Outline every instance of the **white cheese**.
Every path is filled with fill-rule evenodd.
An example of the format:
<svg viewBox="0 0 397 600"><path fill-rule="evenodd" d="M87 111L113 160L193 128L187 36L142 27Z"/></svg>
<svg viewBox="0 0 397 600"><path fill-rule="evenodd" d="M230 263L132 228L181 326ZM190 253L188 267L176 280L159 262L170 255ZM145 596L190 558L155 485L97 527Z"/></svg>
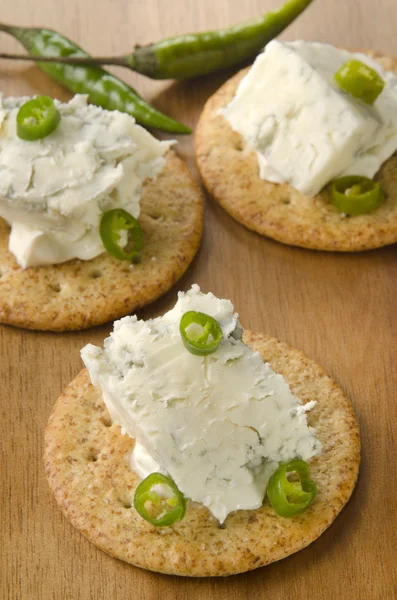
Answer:
<svg viewBox="0 0 397 600"><path fill-rule="evenodd" d="M103 212L121 206L135 217L139 217L139 203L143 181L148 178L155 178L164 166L164 155L172 142L160 142L139 126L131 116L117 111L107 111L87 103L87 96L77 95L67 103L55 102L61 114L61 120L56 130L50 135L38 141L23 141L16 134L16 118L19 108L28 98L0 98L0 214L12 227L9 249L22 267L64 262L72 258L90 259L105 251L97 229Z"/></svg>
<svg viewBox="0 0 397 600"><path fill-rule="evenodd" d="M171 476L181 491L189 498L207 506L216 518L223 522L230 512L240 509L255 509L262 505L268 480L280 462L299 457L307 460L321 451L321 445L312 428L307 425L306 412L314 403L303 406L281 375L277 374L241 341L242 329L229 301L200 293L199 287L195 284L187 294L179 293L176 306L162 317L142 322L134 316L117 321L109 338L105 340L104 349L89 345L82 349L82 358L89 371L92 383L102 390L104 400L113 420L122 427L122 432L136 439L136 443L132 458L132 466L142 478L155 471L160 471ZM218 320L225 336L216 352L204 358L191 354L184 347L179 331L180 318L188 310L205 312Z"/></svg>
<svg viewBox="0 0 397 600"><path fill-rule="evenodd" d="M287 43L271 41L257 58L249 72L239 85L235 96L227 107L221 112L231 125L257 153L261 178L277 183L288 182L300 192L309 195L314 195L333 179L346 174L360 175L372 178L384 163L397 149L397 78L393 73L383 71L379 64L365 55L344 51L329 45L302 41ZM345 62L353 57L376 69L385 81L385 88L373 106L368 106L342 91L334 80L334 75Z"/></svg>

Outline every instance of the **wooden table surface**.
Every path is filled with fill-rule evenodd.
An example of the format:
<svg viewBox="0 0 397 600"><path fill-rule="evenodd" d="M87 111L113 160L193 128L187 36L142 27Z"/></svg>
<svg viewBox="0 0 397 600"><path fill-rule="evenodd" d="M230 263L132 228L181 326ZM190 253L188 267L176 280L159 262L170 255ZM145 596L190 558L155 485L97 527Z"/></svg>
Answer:
<svg viewBox="0 0 397 600"><path fill-rule="evenodd" d="M363 451L359 481L353 497L331 528L308 548L279 563L245 574L223 579L185 579L146 572L115 560L96 548L64 519L48 488L42 463L43 434L54 400L82 366L78 350L88 342L101 344L111 325L83 332L62 334L31 332L0 325L1 421L0 540L0 600L112 600L119 599L172 600L267 598L274 600L391 600L397 598L396 390L397 386L396 349L397 265L396 246L355 255L322 253L287 247L247 231L207 198L204 240L197 258L178 286L139 316L156 316L173 306L178 288L187 289L193 282L233 301L245 327L269 333L301 349L321 363L351 397L360 421ZM128 52L133 43L144 43L173 34L229 25L276 6L277 0L71 0L2 1L0 17L5 23L54 27L96 54ZM304 38L353 47L371 47L397 54L397 4L392 0L315 0L314 5L282 37L287 39ZM228 76L223 74L187 83L154 83L125 71L117 71L161 109L194 127L204 102ZM43 93L66 99L68 95L32 66L11 64L0 62L0 91L14 95ZM197 177L193 155L193 136L180 139L178 150ZM0 50L20 50L19 45L0 33Z"/></svg>

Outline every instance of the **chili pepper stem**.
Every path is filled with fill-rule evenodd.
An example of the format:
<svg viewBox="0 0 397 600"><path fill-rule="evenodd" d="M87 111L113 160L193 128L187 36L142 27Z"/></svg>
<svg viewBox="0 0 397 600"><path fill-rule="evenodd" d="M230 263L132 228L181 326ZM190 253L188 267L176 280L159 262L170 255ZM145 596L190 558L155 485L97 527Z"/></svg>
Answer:
<svg viewBox="0 0 397 600"><path fill-rule="evenodd" d="M68 56L62 57L40 56L23 55L10 53L0 53L0 59L16 60L38 62L54 62L75 65L107 65L124 66L133 69L127 61L127 57L123 56L113 57L78 57ZM25 38L30 34L33 39L37 32L41 30L37 28L25 29L0 23L0 31L7 33L16 37L23 35Z"/></svg>
<svg viewBox="0 0 397 600"><path fill-rule="evenodd" d="M26 61L46 63L57 63L75 65L96 65L94 66L107 65L122 66L132 68L126 61L125 57L56 57L35 56L15 54L5 53L0 53L0 59Z"/></svg>

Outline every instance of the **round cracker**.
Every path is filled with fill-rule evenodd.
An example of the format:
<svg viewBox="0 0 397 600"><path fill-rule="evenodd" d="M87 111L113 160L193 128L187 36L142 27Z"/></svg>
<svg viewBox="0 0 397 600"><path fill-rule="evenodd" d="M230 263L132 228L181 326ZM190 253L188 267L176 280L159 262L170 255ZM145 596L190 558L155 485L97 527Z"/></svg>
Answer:
<svg viewBox="0 0 397 600"><path fill-rule="evenodd" d="M72 260L62 264L22 269L8 250L9 226L0 218L0 322L31 329L59 331L82 329L101 324L133 312L154 301L167 291L185 272L197 252L201 239L203 223L203 205L200 192L184 162L176 156L174 152L168 151L165 167L156 180L145 182L141 199L141 213L139 219L143 230L144 246L141 260L137 265L117 260L105 252L90 261Z"/></svg>
<svg viewBox="0 0 397 600"><path fill-rule="evenodd" d="M207 102L197 127L195 139L197 165L206 188L230 215L248 228L283 243L317 250L336 251L361 251L376 248L397 242L397 154L389 159L374 178L381 184L387 198L379 208L368 214L352 217L344 217L329 201L329 190L325 189L313 198L301 194L288 184L274 184L260 178L256 153L247 147L241 135L233 131L230 125L218 111L229 103L234 96L238 85L249 69L244 69L224 84ZM394 71L397 75L397 59L380 53L364 51L380 62L384 69Z"/></svg>
<svg viewBox="0 0 397 600"><path fill-rule="evenodd" d="M315 502L304 512L290 519L278 518L266 499L260 510L237 511L229 515L222 529L206 508L197 503L190 503L184 520L171 527L157 528L144 521L132 507L135 488L140 480L127 463L134 444L130 437L121 435L119 426L112 424L99 390L91 386L87 371L83 370L59 398L50 417L45 436L45 465L48 482L66 518L97 546L111 555L139 567L164 573L188 576L225 576L250 570L284 558L313 542L332 522L350 497L357 478L360 456L360 443L358 425L351 404L336 383L329 378L320 366L299 351L264 335L245 332L245 341L286 378L295 394L305 402L317 400L317 406L308 413L309 424L315 427L323 446L323 454L310 460L312 477L318 484L319 492Z"/></svg>

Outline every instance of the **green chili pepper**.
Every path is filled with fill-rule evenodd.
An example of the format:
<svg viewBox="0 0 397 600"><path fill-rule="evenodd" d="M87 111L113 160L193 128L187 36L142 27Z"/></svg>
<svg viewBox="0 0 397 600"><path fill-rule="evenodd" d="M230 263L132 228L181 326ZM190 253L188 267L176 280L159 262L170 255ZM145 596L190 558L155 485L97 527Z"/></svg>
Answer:
<svg viewBox="0 0 397 600"><path fill-rule="evenodd" d="M381 76L373 69L359 60L349 60L337 71L334 77L341 88L355 98L360 100L367 104L372 105L384 89L385 83Z"/></svg>
<svg viewBox="0 0 397 600"><path fill-rule="evenodd" d="M103 57L86 60L77 58L72 64L110 64L128 67L154 79L183 79L196 77L240 64L260 52L267 43L278 35L292 23L310 4L313 0L288 0L279 10L267 13L256 19L252 19L239 25L215 31L173 37L145 46L137 46L130 55L119 57ZM18 58L14 55L8 55L9 58Z"/></svg>
<svg viewBox="0 0 397 600"><path fill-rule="evenodd" d="M354 216L367 213L377 208L381 203L384 198L384 194L379 183L365 177L359 176L347 176L334 180L331 187L331 202L340 212Z"/></svg>
<svg viewBox="0 0 397 600"><path fill-rule="evenodd" d="M183 314L180 323L180 333L184 344L187 350L193 354L202 356L210 354L216 351L220 344L223 338L223 332L220 325L216 319L204 313L193 311L189 311Z"/></svg>
<svg viewBox="0 0 397 600"><path fill-rule="evenodd" d="M287 463L281 464L270 479L267 488L267 494L272 507L279 516L286 517L290 517L301 512L313 502L317 494L317 486L310 478L310 470L309 466L305 461L298 459L293 459ZM289 481L288 476L289 473L295 473L298 477L299 481Z"/></svg>
<svg viewBox="0 0 397 600"><path fill-rule="evenodd" d="M184 36L171 37L157 43L137 48L126 60L133 69L154 79L165 79L172 78L179 79L190 78L206 74L239 64L256 54L272 39L278 35L301 14L306 7L310 4L312 0L289 0L277 11L271 12L230 28Z"/></svg>
<svg viewBox="0 0 397 600"><path fill-rule="evenodd" d="M102 215L100 223L99 230L103 245L108 253L120 260L134 260L138 259L143 245L143 236L141 227L138 221L133 216L123 209L118 208L106 212ZM132 250L125 250L119 245L120 237L119 232L124 230L128 232L128 238L127 247L132 243Z"/></svg>
<svg viewBox="0 0 397 600"><path fill-rule="evenodd" d="M87 94L91 102L108 110L118 110L132 115L140 124L172 133L184 134L191 133L190 129L158 111L143 100L133 88L100 67L94 66L75 66L53 62L55 63L38 63L39 68L73 93ZM48 57L77 57L90 58L88 54L73 42L54 31L46 29L15 27L0 24L0 30L9 33L21 43L32 56L38 55Z"/></svg>
<svg viewBox="0 0 397 600"><path fill-rule="evenodd" d="M37 96L22 105L17 114L17 136L24 140L33 141L41 139L51 134L57 127L60 121L60 114L54 103L53 99L47 96Z"/></svg>
<svg viewBox="0 0 397 600"><path fill-rule="evenodd" d="M138 485L134 498L134 507L143 519L156 526L169 526L184 518L186 510L186 502L185 498L171 478L167 477L160 473L152 473ZM157 486L161 486L156 489Z"/></svg>

